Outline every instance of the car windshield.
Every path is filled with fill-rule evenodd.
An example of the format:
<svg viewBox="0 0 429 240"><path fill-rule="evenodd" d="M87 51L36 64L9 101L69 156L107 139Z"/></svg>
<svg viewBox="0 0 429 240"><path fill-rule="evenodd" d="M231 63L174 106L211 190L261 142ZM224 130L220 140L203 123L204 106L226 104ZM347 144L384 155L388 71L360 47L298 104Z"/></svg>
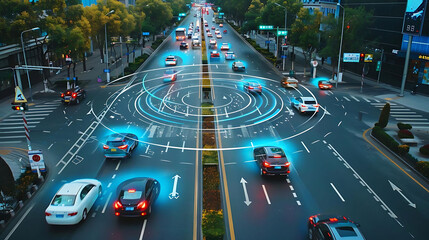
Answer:
<svg viewBox="0 0 429 240"><path fill-rule="evenodd" d="M76 195L56 195L53 200L51 204L53 206L73 206L76 198Z"/></svg>
<svg viewBox="0 0 429 240"><path fill-rule="evenodd" d="M227 52L228 56L229 55L235 54L232 52Z"/></svg>
<svg viewBox="0 0 429 240"><path fill-rule="evenodd" d="M254 82L250 82L249 85L255 87L259 86L259 83Z"/></svg>
<svg viewBox="0 0 429 240"><path fill-rule="evenodd" d="M118 147L124 145L124 142L120 141L109 141L108 140L107 145L113 147Z"/></svg>
<svg viewBox="0 0 429 240"><path fill-rule="evenodd" d="M245 66L240 62L236 62L236 66L239 67Z"/></svg>
<svg viewBox="0 0 429 240"><path fill-rule="evenodd" d="M275 154L280 155L283 157L285 157L285 154L281 148L270 148L270 151Z"/></svg>
<svg viewBox="0 0 429 240"><path fill-rule="evenodd" d="M167 60L174 60L174 57L167 57Z"/></svg>
<svg viewBox="0 0 429 240"><path fill-rule="evenodd" d="M306 103L304 104L316 104L316 101L312 100L308 100L304 102Z"/></svg>
<svg viewBox="0 0 429 240"><path fill-rule="evenodd" d="M335 228L338 233L341 237L348 237L357 236L357 234L353 228L353 227L348 226L344 226L342 227L337 227Z"/></svg>
<svg viewBox="0 0 429 240"><path fill-rule="evenodd" d="M166 70L164 74L167 75L171 75L175 73L175 71L173 70L167 70L167 72Z"/></svg>
<svg viewBox="0 0 429 240"><path fill-rule="evenodd" d="M142 191L134 191L136 190L132 191L130 190L126 191L122 190L121 193L121 198L125 200L131 200L140 199L142 195Z"/></svg>
<svg viewBox="0 0 429 240"><path fill-rule="evenodd" d="M330 83L326 81L321 81L321 84L326 84L326 85Z"/></svg>

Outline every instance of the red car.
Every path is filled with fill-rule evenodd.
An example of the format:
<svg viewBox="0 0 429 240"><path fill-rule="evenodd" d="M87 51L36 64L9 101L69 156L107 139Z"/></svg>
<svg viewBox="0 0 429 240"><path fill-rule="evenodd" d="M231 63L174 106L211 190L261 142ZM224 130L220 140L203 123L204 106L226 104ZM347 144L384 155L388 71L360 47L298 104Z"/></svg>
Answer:
<svg viewBox="0 0 429 240"><path fill-rule="evenodd" d="M61 93L61 100L63 104L79 104L81 100L85 99L86 97L86 91L78 86L76 86L76 87L68 89L63 93Z"/></svg>
<svg viewBox="0 0 429 240"><path fill-rule="evenodd" d="M215 30L215 27L213 25L211 29L214 30Z"/></svg>
<svg viewBox="0 0 429 240"><path fill-rule="evenodd" d="M329 81L319 81L318 84L319 89L326 90L330 90L332 87L332 83L331 85Z"/></svg>
<svg viewBox="0 0 429 240"><path fill-rule="evenodd" d="M215 51L212 51L210 55L212 58L215 57L220 57L220 56L219 52Z"/></svg>
<svg viewBox="0 0 429 240"><path fill-rule="evenodd" d="M226 28L223 32L223 33L227 33L227 32Z"/></svg>

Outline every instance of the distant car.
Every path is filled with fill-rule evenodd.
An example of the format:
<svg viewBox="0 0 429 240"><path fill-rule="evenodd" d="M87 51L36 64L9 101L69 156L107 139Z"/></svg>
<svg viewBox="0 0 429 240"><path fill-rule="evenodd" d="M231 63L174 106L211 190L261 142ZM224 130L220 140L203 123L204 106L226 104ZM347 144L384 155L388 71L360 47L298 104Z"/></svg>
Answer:
<svg viewBox="0 0 429 240"><path fill-rule="evenodd" d="M209 48L214 49L218 48L217 47L217 43L216 39L210 39L209 44Z"/></svg>
<svg viewBox="0 0 429 240"><path fill-rule="evenodd" d="M260 176L271 175L288 175L290 172L290 163L287 158L282 148L274 146L267 146L255 148L253 152L254 158L257 162L260 168Z"/></svg>
<svg viewBox="0 0 429 240"><path fill-rule="evenodd" d="M177 71L175 70L169 69L164 72L163 81L164 82L172 82L177 80Z"/></svg>
<svg viewBox="0 0 429 240"><path fill-rule="evenodd" d="M225 55L225 59L228 60L234 60L235 59L235 55L234 52L230 51L228 51Z"/></svg>
<svg viewBox="0 0 429 240"><path fill-rule="evenodd" d="M211 58L215 58L216 56L216 58L220 57L220 55L218 51L211 51L210 56Z"/></svg>
<svg viewBox="0 0 429 240"><path fill-rule="evenodd" d="M165 65L168 66L176 66L177 64L177 60L175 56L174 56L171 55L167 57L165 61Z"/></svg>
<svg viewBox="0 0 429 240"><path fill-rule="evenodd" d="M201 44L199 40L193 40L192 43L192 47L193 49L200 48L201 48Z"/></svg>
<svg viewBox="0 0 429 240"><path fill-rule="evenodd" d="M192 30L188 30L188 35L187 33L188 39L191 39L193 34L193 31Z"/></svg>
<svg viewBox="0 0 429 240"><path fill-rule="evenodd" d="M208 28L206 28L206 32L210 32L210 29Z"/></svg>
<svg viewBox="0 0 429 240"><path fill-rule="evenodd" d="M212 18L212 22L215 23L215 18Z"/></svg>
<svg viewBox="0 0 429 240"><path fill-rule="evenodd" d="M208 23L206 22L204 23L205 27L208 27Z"/></svg>
<svg viewBox="0 0 429 240"><path fill-rule="evenodd" d="M207 35L209 37L213 37L212 33L210 32L208 32Z"/></svg>
<svg viewBox="0 0 429 240"><path fill-rule="evenodd" d="M222 37L222 35L221 34L217 34L216 37L216 38L221 39Z"/></svg>
<svg viewBox="0 0 429 240"><path fill-rule="evenodd" d="M215 30L215 27L213 26L212 25L211 30Z"/></svg>
<svg viewBox="0 0 429 240"><path fill-rule="evenodd" d="M310 217L308 221L308 239L313 240L325 239L346 240L365 240L365 238L358 228L360 225L354 222L343 216L330 215L324 214L319 214Z"/></svg>
<svg viewBox="0 0 429 240"><path fill-rule="evenodd" d="M86 98L86 91L78 86L73 87L75 88L71 88L67 90L63 93L61 93L61 102L64 104L79 104L80 102L81 101Z"/></svg>
<svg viewBox="0 0 429 240"><path fill-rule="evenodd" d="M131 157L131 154L134 149L138 146L138 138L136 135L129 133L116 133L109 135L103 147L104 151L104 157L107 158L120 158Z"/></svg>
<svg viewBox="0 0 429 240"><path fill-rule="evenodd" d="M239 61L235 61L237 62L233 62L232 66L232 70L237 71L245 71L245 67L243 63Z"/></svg>
<svg viewBox="0 0 429 240"><path fill-rule="evenodd" d="M282 87L289 88L298 88L298 80L292 77L285 77L283 78L281 83Z"/></svg>
<svg viewBox="0 0 429 240"><path fill-rule="evenodd" d="M247 82L243 84L244 90L245 90L249 93L257 93L261 94L262 92L262 87L259 83L255 82Z"/></svg>
<svg viewBox="0 0 429 240"><path fill-rule="evenodd" d="M223 26L222 22L220 25L219 23L219 27L223 27Z"/></svg>
<svg viewBox="0 0 429 240"><path fill-rule="evenodd" d="M242 35L245 39L249 39L251 37L247 34L242 34Z"/></svg>
<svg viewBox="0 0 429 240"><path fill-rule="evenodd" d="M319 110L319 105L313 97L298 97L294 98L291 98L291 106L297 109L300 113L309 112L318 112Z"/></svg>
<svg viewBox="0 0 429 240"><path fill-rule="evenodd" d="M152 212L152 207L159 195L160 191L160 183L156 180L151 178L143 177L126 180L117 187L117 192L118 196L116 200L113 205L114 211L116 216L126 217L130 217L149 216Z"/></svg>
<svg viewBox="0 0 429 240"><path fill-rule="evenodd" d="M199 40L199 36L196 32L192 37L192 40Z"/></svg>
<svg viewBox="0 0 429 240"><path fill-rule="evenodd" d="M328 81L319 81L318 84L319 89L326 90L326 89L330 89L332 88L332 84Z"/></svg>
<svg viewBox="0 0 429 240"><path fill-rule="evenodd" d="M228 43L222 43L221 48L221 50L229 50L230 48Z"/></svg>
<svg viewBox="0 0 429 240"><path fill-rule="evenodd" d="M50 204L45 211L45 219L48 224L59 225L69 225L76 224L87 219L88 214L98 197L100 197L102 193L102 185L97 179L79 179L63 185L54 196Z"/></svg>
<svg viewBox="0 0 429 240"><path fill-rule="evenodd" d="M225 35L227 32L226 28L223 32Z"/></svg>
<svg viewBox="0 0 429 240"><path fill-rule="evenodd" d="M188 49L188 47L189 47L187 42L183 41L182 41L180 45L180 49Z"/></svg>
<svg viewBox="0 0 429 240"><path fill-rule="evenodd" d="M220 34L220 30L218 29L215 30L215 35Z"/></svg>

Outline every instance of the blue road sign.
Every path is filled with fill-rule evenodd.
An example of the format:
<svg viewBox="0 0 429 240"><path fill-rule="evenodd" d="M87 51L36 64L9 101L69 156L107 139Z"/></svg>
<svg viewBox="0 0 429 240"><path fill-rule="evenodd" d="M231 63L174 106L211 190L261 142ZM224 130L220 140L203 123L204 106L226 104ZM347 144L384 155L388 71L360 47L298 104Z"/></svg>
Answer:
<svg viewBox="0 0 429 240"><path fill-rule="evenodd" d="M142 32L142 35L145 36L149 36L150 34L150 32Z"/></svg>
<svg viewBox="0 0 429 240"><path fill-rule="evenodd" d="M104 73L110 73L110 69L104 69L104 71L103 69Z"/></svg>
<svg viewBox="0 0 429 240"><path fill-rule="evenodd" d="M265 43L268 44L270 43L270 40L266 40Z"/></svg>
<svg viewBox="0 0 429 240"><path fill-rule="evenodd" d="M285 55L281 55L281 56L282 59L286 59L288 57Z"/></svg>

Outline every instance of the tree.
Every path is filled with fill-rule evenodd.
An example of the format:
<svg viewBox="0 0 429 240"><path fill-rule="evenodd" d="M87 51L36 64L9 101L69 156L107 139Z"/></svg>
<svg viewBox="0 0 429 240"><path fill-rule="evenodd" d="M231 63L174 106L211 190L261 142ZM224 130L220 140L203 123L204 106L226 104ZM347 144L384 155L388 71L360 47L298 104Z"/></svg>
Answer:
<svg viewBox="0 0 429 240"><path fill-rule="evenodd" d="M305 62L307 62L307 55L311 55L311 53L317 49L319 45L319 33L320 25L322 17L322 13L318 9L314 9L314 13L310 13L309 9L301 8L301 9L296 20L292 26L292 29L290 37L290 41L292 45L297 46L303 49L303 51Z"/></svg>
<svg viewBox="0 0 429 240"><path fill-rule="evenodd" d="M380 114L379 121L374 125L383 128L385 128L387 126L390 114L390 104L388 103L386 103L383 108Z"/></svg>
<svg viewBox="0 0 429 240"><path fill-rule="evenodd" d="M143 21L142 28L143 31L150 32L154 38L156 33L167 26L170 22L173 17L171 6L167 3L160 0L137 0L136 3L137 8L144 12L146 16L145 20Z"/></svg>
<svg viewBox="0 0 429 240"><path fill-rule="evenodd" d="M259 25L260 25L259 21L260 19L261 9L263 8L263 4L258 0L252 0L252 1L245 14L245 23L243 27L242 28L243 32L247 32L251 30L257 30Z"/></svg>
<svg viewBox="0 0 429 240"><path fill-rule="evenodd" d="M275 27L284 27L284 22L285 12L283 8L274 4L277 3L287 8L287 28L290 28L294 22L298 13L302 7L302 4L300 0L290 0L286 1L278 0L268 0L261 12L261 23L264 25L272 25Z"/></svg>

